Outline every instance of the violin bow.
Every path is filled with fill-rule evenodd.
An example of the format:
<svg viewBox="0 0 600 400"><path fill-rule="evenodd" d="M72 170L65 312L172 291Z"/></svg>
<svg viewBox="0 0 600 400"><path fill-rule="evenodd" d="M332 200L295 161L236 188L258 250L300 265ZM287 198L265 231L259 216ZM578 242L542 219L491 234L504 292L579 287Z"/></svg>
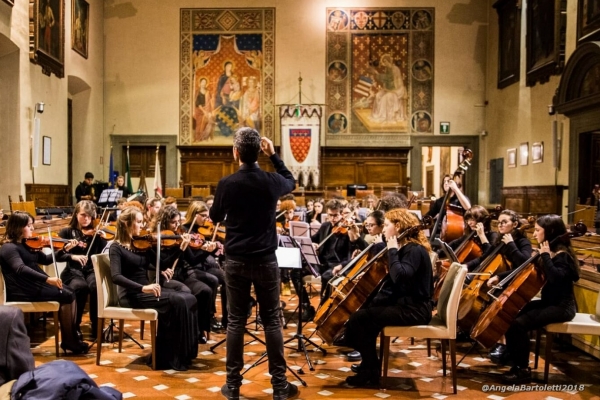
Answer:
<svg viewBox="0 0 600 400"><path fill-rule="evenodd" d="M160 221L157 225L157 250L156 267L155 265L156 271L156 285L160 285L159 281L160 279L160 264L161 242L161 232ZM157 297L157 301L159 301L161 297Z"/></svg>
<svg viewBox="0 0 600 400"><path fill-rule="evenodd" d="M100 228L96 229L92 238L92 239L89 244L88 247L86 254L86 258L88 257L95 239L98 233L99 229ZM106 213L107 209L108 208L105 208L100 218L100 222L99 222L98 226L99 228L102 223L102 221ZM92 221L92 225L93 227L93 223Z"/></svg>
<svg viewBox="0 0 600 400"><path fill-rule="evenodd" d="M174 272L177 265L181 255L181 253L180 253L174 262L172 266L172 269ZM190 235L193 230L195 223L195 216L194 219L193 219L189 229L188 232Z"/></svg>
<svg viewBox="0 0 600 400"><path fill-rule="evenodd" d="M216 224L214 230L212 238L211 237L211 242L214 242L219 228L220 226L220 222Z"/></svg>
<svg viewBox="0 0 600 400"><path fill-rule="evenodd" d="M53 244L51 228L49 226L48 228L48 232L52 257L54 267L56 276L59 280L60 279L59 275L58 270L55 253L54 251ZM63 290L59 289L59 292L62 293L62 291Z"/></svg>

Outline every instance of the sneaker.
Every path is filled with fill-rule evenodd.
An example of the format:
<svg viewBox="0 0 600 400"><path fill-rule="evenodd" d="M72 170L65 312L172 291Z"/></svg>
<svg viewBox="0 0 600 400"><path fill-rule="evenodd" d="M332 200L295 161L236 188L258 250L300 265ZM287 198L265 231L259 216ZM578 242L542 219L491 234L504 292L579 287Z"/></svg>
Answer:
<svg viewBox="0 0 600 400"><path fill-rule="evenodd" d="M221 389L221 392L224 397L230 400L239 400L240 396L240 393L239 388L232 388L230 387L226 384L224 384Z"/></svg>
<svg viewBox="0 0 600 400"><path fill-rule="evenodd" d="M290 282L284 282L282 285L281 295L286 296L291 296L291 287Z"/></svg>
<svg viewBox="0 0 600 400"><path fill-rule="evenodd" d="M299 391L296 385L290 384L288 381L283 389L274 389L273 392L273 400L284 400L292 398L298 395Z"/></svg>

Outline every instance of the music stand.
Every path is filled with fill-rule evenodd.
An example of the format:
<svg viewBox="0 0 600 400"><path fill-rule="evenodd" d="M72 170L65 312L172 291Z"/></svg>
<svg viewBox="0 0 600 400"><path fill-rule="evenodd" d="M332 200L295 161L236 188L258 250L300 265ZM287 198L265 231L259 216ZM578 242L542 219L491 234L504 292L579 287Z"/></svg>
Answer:
<svg viewBox="0 0 600 400"><path fill-rule="evenodd" d="M453 262L460 263L453 249L445 242L439 238L434 239L439 243L443 251L449 259Z"/></svg>
<svg viewBox="0 0 600 400"><path fill-rule="evenodd" d="M123 191L115 189L106 189L101 192L100 197L98 201L98 204L107 204L112 205L116 204L118 200L122 197Z"/></svg>

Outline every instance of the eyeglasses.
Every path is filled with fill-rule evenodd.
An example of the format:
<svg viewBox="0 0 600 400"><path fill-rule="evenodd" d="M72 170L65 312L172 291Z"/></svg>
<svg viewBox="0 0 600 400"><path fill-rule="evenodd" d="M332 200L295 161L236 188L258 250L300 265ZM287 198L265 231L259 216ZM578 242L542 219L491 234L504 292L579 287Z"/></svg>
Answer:
<svg viewBox="0 0 600 400"><path fill-rule="evenodd" d="M371 223L365 223L364 226L368 228L374 227L378 225L377 224Z"/></svg>
<svg viewBox="0 0 600 400"><path fill-rule="evenodd" d="M498 221L498 225L503 225L510 224L513 222L509 220L501 220L503 221Z"/></svg>
<svg viewBox="0 0 600 400"><path fill-rule="evenodd" d="M208 218L209 216L209 214L197 214L200 216L204 218Z"/></svg>
<svg viewBox="0 0 600 400"><path fill-rule="evenodd" d="M330 214L328 213L327 215L332 218L335 218L340 216L340 215L339 213L335 214Z"/></svg>

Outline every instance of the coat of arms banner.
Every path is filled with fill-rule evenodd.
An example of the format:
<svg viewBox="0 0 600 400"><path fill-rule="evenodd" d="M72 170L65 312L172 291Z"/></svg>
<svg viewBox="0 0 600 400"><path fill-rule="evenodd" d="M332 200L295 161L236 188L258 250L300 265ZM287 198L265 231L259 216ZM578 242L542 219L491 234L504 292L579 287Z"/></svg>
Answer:
<svg viewBox="0 0 600 400"><path fill-rule="evenodd" d="M281 136L281 150L282 158L288 168L302 187L307 187L310 179L314 187L319 187L319 161L320 139L322 110L320 106L316 105L282 105L280 108Z"/></svg>

